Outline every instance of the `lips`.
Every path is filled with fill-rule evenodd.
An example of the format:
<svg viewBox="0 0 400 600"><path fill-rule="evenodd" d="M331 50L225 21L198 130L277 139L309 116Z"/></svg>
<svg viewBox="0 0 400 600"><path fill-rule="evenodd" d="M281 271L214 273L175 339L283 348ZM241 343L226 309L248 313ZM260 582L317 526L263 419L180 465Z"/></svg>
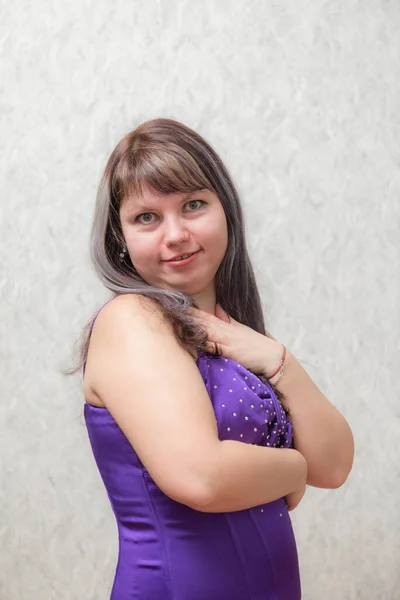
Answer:
<svg viewBox="0 0 400 600"><path fill-rule="evenodd" d="M181 260L185 260L189 258L194 254L195 254L200 251L196 251L188 253L190 252L180 254L173 257L164 261L165 262L176 262ZM185 257L183 258L180 257Z"/></svg>
<svg viewBox="0 0 400 600"><path fill-rule="evenodd" d="M175 259L171 259L167 261L164 261L169 268L174 269L184 269L194 263L197 259L201 251L202 250L198 250L198 251L191 253L188 258L179 259L176 255Z"/></svg>

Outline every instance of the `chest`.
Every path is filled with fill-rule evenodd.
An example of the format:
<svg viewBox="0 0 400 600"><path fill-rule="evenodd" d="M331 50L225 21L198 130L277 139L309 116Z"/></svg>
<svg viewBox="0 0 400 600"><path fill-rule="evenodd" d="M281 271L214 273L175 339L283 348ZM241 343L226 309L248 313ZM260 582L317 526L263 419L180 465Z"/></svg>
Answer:
<svg viewBox="0 0 400 600"><path fill-rule="evenodd" d="M199 358L199 367L214 409L220 439L225 440L229 439L254 444L273 447L292 447L292 425L289 419L271 386L237 363L229 359L205 355Z"/></svg>

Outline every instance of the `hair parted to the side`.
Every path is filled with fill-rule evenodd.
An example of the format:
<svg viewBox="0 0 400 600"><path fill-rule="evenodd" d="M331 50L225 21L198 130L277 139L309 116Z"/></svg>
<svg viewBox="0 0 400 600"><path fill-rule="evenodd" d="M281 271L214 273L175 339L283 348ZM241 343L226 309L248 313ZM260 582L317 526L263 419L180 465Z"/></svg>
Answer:
<svg viewBox="0 0 400 600"><path fill-rule="evenodd" d="M207 335L200 327L194 324L187 311L190 306L196 306L193 300L182 292L163 289L148 285L135 270L127 253L121 262L120 256L124 243L119 214L120 205L132 194L139 194L145 190L161 194L195 191L206 188L218 195L226 216L228 232L228 245L226 253L216 275L216 299L226 312L238 321L267 336L259 293L246 246L243 215L237 191L228 171L215 151L199 134L183 124L171 119L158 118L142 124L122 139L111 154L98 190L91 233L91 258L100 280L115 296L127 293L135 293L151 298L162 308L164 316L169 319L179 342L188 350L203 350ZM87 356L90 333L90 321L83 332L79 364L68 373L73 373L82 368Z"/></svg>

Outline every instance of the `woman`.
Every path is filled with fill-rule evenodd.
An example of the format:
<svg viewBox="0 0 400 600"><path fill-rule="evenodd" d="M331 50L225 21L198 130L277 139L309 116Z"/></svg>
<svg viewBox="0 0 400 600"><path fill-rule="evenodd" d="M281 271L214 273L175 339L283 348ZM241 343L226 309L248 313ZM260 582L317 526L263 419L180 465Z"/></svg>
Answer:
<svg viewBox="0 0 400 600"><path fill-rule="evenodd" d="M213 149L196 132L173 120L158 119L142 124L119 143L109 159L98 194L92 234L92 255L99 277L113 293L113 299L103 307L87 332L83 346L85 415L90 442L118 523L120 548L111 600L299 600L300 592L297 552L288 511L298 506L307 484L328 489L341 486L348 476L353 461L353 438L347 422L315 385L291 353L265 331L259 295L245 245L243 221L238 196L228 172Z"/></svg>

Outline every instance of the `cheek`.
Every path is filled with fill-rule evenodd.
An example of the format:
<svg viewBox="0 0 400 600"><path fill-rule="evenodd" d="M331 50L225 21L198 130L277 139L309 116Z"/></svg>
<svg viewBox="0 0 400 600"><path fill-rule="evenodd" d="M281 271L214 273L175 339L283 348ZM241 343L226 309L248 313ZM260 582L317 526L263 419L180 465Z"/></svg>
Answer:
<svg viewBox="0 0 400 600"><path fill-rule="evenodd" d="M208 228L207 237L208 243L210 248L214 248L213 249L217 255L218 254L221 260L225 254L227 248L228 238L227 224L224 216L213 223L211 227Z"/></svg>
<svg viewBox="0 0 400 600"><path fill-rule="evenodd" d="M136 239L132 237L127 240L128 249L132 262L137 268L142 269L147 267L151 264L151 260L155 254L154 244L149 243L149 239Z"/></svg>

